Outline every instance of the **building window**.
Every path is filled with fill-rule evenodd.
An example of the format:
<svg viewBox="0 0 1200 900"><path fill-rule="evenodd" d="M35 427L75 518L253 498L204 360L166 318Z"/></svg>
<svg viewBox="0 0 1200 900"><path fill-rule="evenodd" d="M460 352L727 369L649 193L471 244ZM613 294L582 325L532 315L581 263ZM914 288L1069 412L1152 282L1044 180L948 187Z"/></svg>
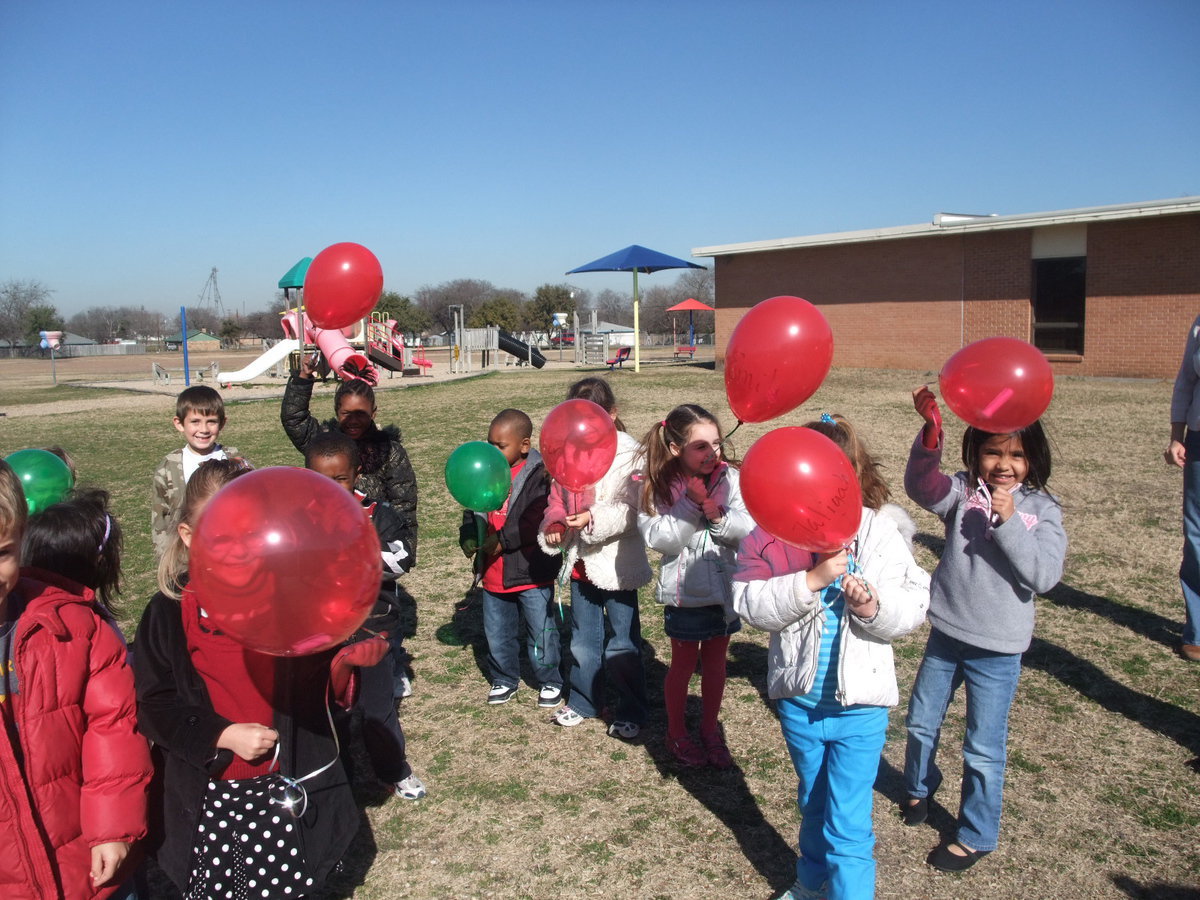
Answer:
<svg viewBox="0 0 1200 900"><path fill-rule="evenodd" d="M1044 352L1083 354L1084 340L1086 256L1033 260L1033 344Z"/></svg>

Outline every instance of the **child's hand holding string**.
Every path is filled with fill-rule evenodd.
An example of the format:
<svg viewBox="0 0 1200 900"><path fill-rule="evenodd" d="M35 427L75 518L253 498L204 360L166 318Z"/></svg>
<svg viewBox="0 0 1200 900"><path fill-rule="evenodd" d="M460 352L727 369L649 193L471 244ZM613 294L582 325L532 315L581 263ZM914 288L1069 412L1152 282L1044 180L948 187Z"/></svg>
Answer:
<svg viewBox="0 0 1200 900"><path fill-rule="evenodd" d="M852 614L862 619L872 619L878 612L879 605L874 591L868 583L856 574L850 574L843 577L841 584L844 598Z"/></svg>
<svg viewBox="0 0 1200 900"><path fill-rule="evenodd" d="M228 749L247 762L252 762L264 756L274 748L279 738L278 732L273 728L256 723L235 723L225 728L219 736L216 744L217 748Z"/></svg>
<svg viewBox="0 0 1200 900"><path fill-rule="evenodd" d="M806 577L806 586L810 592L816 593L827 587L841 576L846 573L848 564L848 554L844 548L833 553L818 555L818 562L808 570Z"/></svg>
<svg viewBox="0 0 1200 900"><path fill-rule="evenodd" d="M687 497L698 506L703 506L704 501L708 499L708 489L703 479L697 476L692 476L687 479L685 492Z"/></svg>
<svg viewBox="0 0 1200 900"><path fill-rule="evenodd" d="M922 386L913 391L913 400L915 409L925 422L922 440L923 445L928 449L937 449L942 426L942 421L939 407L936 398L927 386Z"/></svg>
<svg viewBox="0 0 1200 900"><path fill-rule="evenodd" d="M1012 494L1006 488L997 488L993 489L989 487L991 495L991 507L993 515L998 518L1000 524L1005 522L1015 513L1015 502Z"/></svg>

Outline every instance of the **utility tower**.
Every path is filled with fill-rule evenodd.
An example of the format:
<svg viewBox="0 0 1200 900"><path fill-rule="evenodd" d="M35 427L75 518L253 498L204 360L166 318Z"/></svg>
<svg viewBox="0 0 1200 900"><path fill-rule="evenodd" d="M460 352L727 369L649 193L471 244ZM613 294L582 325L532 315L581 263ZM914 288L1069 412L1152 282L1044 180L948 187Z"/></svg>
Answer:
<svg viewBox="0 0 1200 900"><path fill-rule="evenodd" d="M207 280L199 296L197 303L198 308L204 309L207 304L211 304L218 321L224 321L225 314L217 281L217 268L213 267Z"/></svg>

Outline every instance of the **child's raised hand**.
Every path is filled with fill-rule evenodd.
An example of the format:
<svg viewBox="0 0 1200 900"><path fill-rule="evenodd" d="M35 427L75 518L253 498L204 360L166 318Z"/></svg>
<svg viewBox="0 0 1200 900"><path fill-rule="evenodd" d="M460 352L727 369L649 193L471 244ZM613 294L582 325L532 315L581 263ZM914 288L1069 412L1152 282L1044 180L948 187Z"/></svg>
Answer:
<svg viewBox="0 0 1200 900"><path fill-rule="evenodd" d="M117 841L113 841L94 845L91 849L91 875L94 887L100 887L110 882L115 875L119 867L128 855L130 847L129 843Z"/></svg>
<svg viewBox="0 0 1200 900"><path fill-rule="evenodd" d="M686 486L686 496L698 506L702 506L705 500L708 499L708 490L703 479L697 476L693 476L687 479Z"/></svg>
<svg viewBox="0 0 1200 900"><path fill-rule="evenodd" d="M279 735L275 729L256 723L235 723L225 728L219 736L216 744L218 748L228 749L247 762L253 762L270 752L278 741Z"/></svg>
<svg viewBox="0 0 1200 900"><path fill-rule="evenodd" d="M936 398L927 386L923 385L913 391L913 400L915 409L925 422L923 441L926 448L933 449L937 447L939 434L942 428L942 420L939 407Z"/></svg>
<svg viewBox="0 0 1200 900"><path fill-rule="evenodd" d="M878 601L872 588L856 574L851 574L843 577L841 584L844 598L852 613L856 616L863 619L871 619L878 613Z"/></svg>
<svg viewBox="0 0 1200 900"><path fill-rule="evenodd" d="M315 351L310 354L302 355L299 374L301 378L308 379L313 379L319 367L320 355L319 351Z"/></svg>
<svg viewBox="0 0 1200 900"><path fill-rule="evenodd" d="M847 571L848 560L847 551L843 549L833 553L819 556L817 564L807 571L806 584L810 592L816 593L828 586Z"/></svg>

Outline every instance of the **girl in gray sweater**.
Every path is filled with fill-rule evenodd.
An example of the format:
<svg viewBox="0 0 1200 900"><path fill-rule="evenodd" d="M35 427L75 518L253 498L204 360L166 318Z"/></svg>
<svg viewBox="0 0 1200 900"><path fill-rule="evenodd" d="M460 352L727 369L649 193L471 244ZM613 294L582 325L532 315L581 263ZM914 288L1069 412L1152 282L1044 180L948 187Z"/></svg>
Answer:
<svg viewBox="0 0 1200 900"><path fill-rule="evenodd" d="M914 392L914 405L926 423L913 445L904 478L908 497L943 520L946 528L945 549L933 574L928 617L932 628L913 690L906 722L908 734L904 778L908 796L901 809L905 824L916 825L926 821L929 799L943 780L935 760L942 721L957 686L965 685L967 725L963 748L963 771L957 835L932 851L927 862L945 871L963 871L997 847L1006 759L1007 723L1021 668L1021 656L1032 640L1035 596L1051 589L1061 577L1067 545L1059 502L1046 491L1051 465L1050 447L1039 421L1011 434L991 434L969 426L963 436L962 457L966 470L949 477L940 471L943 438L940 413L932 393L923 387Z"/></svg>

